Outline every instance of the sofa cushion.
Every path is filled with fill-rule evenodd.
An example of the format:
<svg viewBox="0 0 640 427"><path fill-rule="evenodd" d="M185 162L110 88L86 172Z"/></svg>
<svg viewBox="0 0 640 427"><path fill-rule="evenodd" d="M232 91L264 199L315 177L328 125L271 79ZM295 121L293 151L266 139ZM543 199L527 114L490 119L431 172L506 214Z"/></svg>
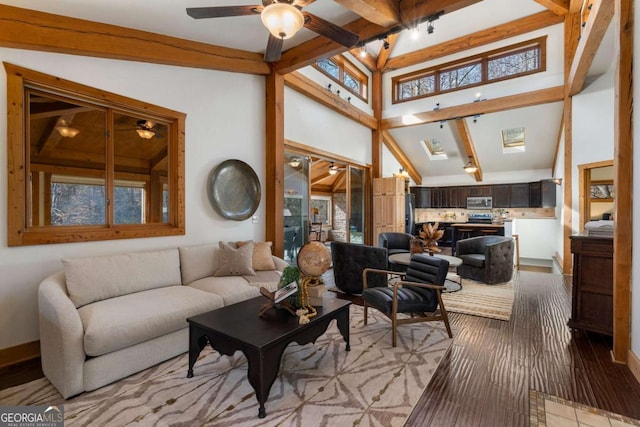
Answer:
<svg viewBox="0 0 640 427"><path fill-rule="evenodd" d="M97 356L121 349L179 330L188 326L186 318L222 307L223 303L222 297L185 286L171 286L162 288L147 290L100 301L81 307L78 311L85 330L84 341L85 353L90 356Z"/></svg>
<svg viewBox="0 0 640 427"><path fill-rule="evenodd" d="M275 270L276 268L272 255L272 242L268 241L269 242L253 242L252 268L255 271ZM252 241L239 241L236 243L237 247L241 247Z"/></svg>
<svg viewBox="0 0 640 427"><path fill-rule="evenodd" d="M253 247L253 242L248 242L242 247L235 248L230 245L223 242L219 242L220 250L218 260L218 268L214 274L216 277L225 276L255 275L255 272L252 267Z"/></svg>
<svg viewBox="0 0 640 427"><path fill-rule="evenodd" d="M181 284L180 264L179 255L177 249L164 250L80 258L63 259L67 289L70 297L76 307L80 307L90 303L146 290L177 285Z"/></svg>
<svg viewBox="0 0 640 427"><path fill-rule="evenodd" d="M218 268L218 259L220 250L218 244L205 244L201 245L184 246L179 248L181 273L182 275L182 283L186 285L196 280L209 276L213 276Z"/></svg>
<svg viewBox="0 0 640 427"><path fill-rule="evenodd" d="M245 279L241 276L227 276L225 277L206 277L190 283L189 286L218 296L222 298L225 306L249 299L260 295L259 287L249 285Z"/></svg>
<svg viewBox="0 0 640 427"><path fill-rule="evenodd" d="M271 270L267 271L256 271L256 276L242 276L247 281L249 285L259 288L264 287L270 291L273 292L277 290L282 273L277 270Z"/></svg>
<svg viewBox="0 0 640 427"><path fill-rule="evenodd" d="M464 264L466 264L479 268L483 268L485 263L485 255L483 254L461 254L463 255L458 255L463 261Z"/></svg>

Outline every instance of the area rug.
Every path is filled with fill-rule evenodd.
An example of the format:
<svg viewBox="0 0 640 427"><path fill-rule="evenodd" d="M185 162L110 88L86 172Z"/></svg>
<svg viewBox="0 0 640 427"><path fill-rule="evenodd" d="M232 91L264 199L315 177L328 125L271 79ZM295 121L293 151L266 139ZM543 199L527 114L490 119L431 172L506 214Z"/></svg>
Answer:
<svg viewBox="0 0 640 427"><path fill-rule="evenodd" d="M462 290L455 292L448 292L442 294L445 307L447 311L507 321L510 319L514 300L515 299L514 282L518 278L515 273L511 281L503 284L489 285L468 279L462 279ZM459 282L459 276L451 272L446 279Z"/></svg>
<svg viewBox="0 0 640 427"><path fill-rule="evenodd" d="M379 426L402 426L452 342L440 322L404 325L398 329L398 347L391 347L391 328L388 319L373 309L369 313L369 325L363 326L363 309L352 304L350 332L351 351L346 353L344 340L333 322L325 334L314 343L301 346L293 343L286 350L281 363L281 369L266 404L267 418L258 419L258 404L253 390L247 381L247 366L245 356L238 351L232 356L222 356L207 347L195 365L193 378L186 378L188 358L185 354L95 391L64 401L45 378L0 392L0 405L64 405L65 426L87 426L106 425L113 427L129 425L160 426Z"/></svg>
<svg viewBox="0 0 640 427"><path fill-rule="evenodd" d="M530 404L530 427L546 427L561 426L565 427L592 426L612 426L616 427L635 426L640 426L640 420L634 419L628 417L574 402L533 390L529 390Z"/></svg>

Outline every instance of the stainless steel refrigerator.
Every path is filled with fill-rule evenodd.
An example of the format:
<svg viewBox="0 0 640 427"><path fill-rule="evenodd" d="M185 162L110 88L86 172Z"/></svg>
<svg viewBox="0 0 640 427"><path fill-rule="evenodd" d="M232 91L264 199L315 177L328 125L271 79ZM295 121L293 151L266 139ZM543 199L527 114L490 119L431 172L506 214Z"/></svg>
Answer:
<svg viewBox="0 0 640 427"><path fill-rule="evenodd" d="M415 220L414 216L415 214L414 210L415 204L415 194L411 193L407 193L405 196L405 232L410 234L414 233L415 224Z"/></svg>

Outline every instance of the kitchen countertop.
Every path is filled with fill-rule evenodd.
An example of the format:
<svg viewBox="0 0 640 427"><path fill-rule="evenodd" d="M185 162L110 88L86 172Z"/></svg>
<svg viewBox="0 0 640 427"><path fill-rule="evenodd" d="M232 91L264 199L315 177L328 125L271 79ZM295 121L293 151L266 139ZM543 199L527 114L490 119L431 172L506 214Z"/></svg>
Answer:
<svg viewBox="0 0 640 427"><path fill-rule="evenodd" d="M451 225L454 227L460 227L479 228L503 228L505 224L492 223L488 224L476 223L455 223Z"/></svg>

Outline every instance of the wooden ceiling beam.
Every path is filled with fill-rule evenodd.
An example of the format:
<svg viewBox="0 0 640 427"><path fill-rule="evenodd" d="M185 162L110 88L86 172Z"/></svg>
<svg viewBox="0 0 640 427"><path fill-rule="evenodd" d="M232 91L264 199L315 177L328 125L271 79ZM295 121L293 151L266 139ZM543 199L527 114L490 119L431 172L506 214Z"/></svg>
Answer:
<svg viewBox="0 0 640 427"><path fill-rule="evenodd" d="M539 13L460 37L435 45L431 46L389 59L382 71L385 72L410 66L463 51L492 43L553 25L559 24L563 22L563 18L549 11L545 11Z"/></svg>
<svg viewBox="0 0 640 427"><path fill-rule="evenodd" d="M127 28L10 6L0 5L0 46L13 48L134 61L262 75L268 75L271 70L261 54L223 47Z"/></svg>
<svg viewBox="0 0 640 427"><path fill-rule="evenodd" d="M328 91L310 79L298 72L294 72L289 74L285 75L285 85L299 92L332 110L361 124L372 129L377 129L377 122L373 116L369 115L338 96Z"/></svg>
<svg viewBox="0 0 640 427"><path fill-rule="evenodd" d="M578 93L583 89L589 69L597 52L614 15L614 2L610 0L593 0L591 11L588 17L576 50L571 67L568 80L569 94L572 96Z"/></svg>
<svg viewBox="0 0 640 427"><path fill-rule="evenodd" d="M367 20L378 25L385 27L396 25L400 23L399 2L392 0L333 0L337 3L357 14Z"/></svg>
<svg viewBox="0 0 640 427"><path fill-rule="evenodd" d="M398 143L388 131L382 131L382 135L384 143L393 155L404 168L408 171L409 175L417 185L422 185L422 177L413 164L409 158L400 147Z"/></svg>
<svg viewBox="0 0 640 427"><path fill-rule="evenodd" d="M578 13L581 11L584 0L569 0L569 12L572 13Z"/></svg>
<svg viewBox="0 0 640 427"><path fill-rule="evenodd" d="M372 73L376 71L377 69L376 59L369 54L369 53L365 51L365 56L361 55L361 47L357 47L349 50L349 53L359 62Z"/></svg>
<svg viewBox="0 0 640 427"><path fill-rule="evenodd" d="M332 193L338 192L340 190L344 190L346 187L346 171L339 171L337 177L333 183L332 188L331 186Z"/></svg>
<svg viewBox="0 0 640 427"><path fill-rule="evenodd" d="M559 16L563 16L569 13L569 6L570 0L535 0L535 1L548 9Z"/></svg>
<svg viewBox="0 0 640 427"><path fill-rule="evenodd" d="M479 114L484 114L560 101L564 100L564 85L555 87L522 93L498 98L450 107L441 108L437 111L431 110L415 114L383 119L380 126L383 130L417 125L472 116Z"/></svg>
<svg viewBox="0 0 640 427"><path fill-rule="evenodd" d="M477 169L473 174L476 181L481 182L483 178L482 175L482 171L480 163L476 153L475 146L471 137L468 127L466 119L458 119L454 121L462 142L465 153L467 158L471 158L476 165Z"/></svg>
<svg viewBox="0 0 640 427"><path fill-rule="evenodd" d="M278 73L283 74L289 73L305 66L313 64L316 60L332 56L346 51L348 48L324 37L317 37L292 48L283 53L280 61L272 64L273 70ZM403 0L400 5L400 13L402 17L406 14L413 15L421 18L433 15L441 12L446 14L479 2L482 0ZM392 32L397 32L398 27L384 27L370 22L362 17L342 27L358 34L361 42L378 38Z"/></svg>
<svg viewBox="0 0 640 427"><path fill-rule="evenodd" d="M380 51L378 55L376 65L376 69L380 70L385 66L392 52L397 40L399 33L391 34L386 38L388 45L385 49L385 45L381 46Z"/></svg>

